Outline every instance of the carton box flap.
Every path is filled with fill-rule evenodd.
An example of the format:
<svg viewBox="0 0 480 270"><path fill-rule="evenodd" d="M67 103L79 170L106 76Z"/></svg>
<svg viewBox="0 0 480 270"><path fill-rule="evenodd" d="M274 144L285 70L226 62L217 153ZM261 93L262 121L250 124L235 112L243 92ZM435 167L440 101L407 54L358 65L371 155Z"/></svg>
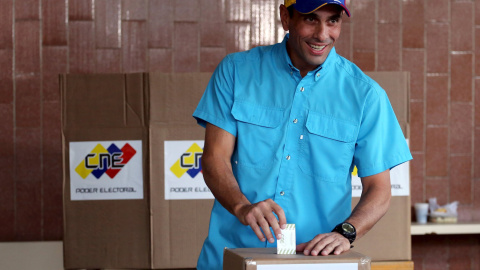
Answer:
<svg viewBox="0 0 480 270"><path fill-rule="evenodd" d="M125 84L126 88L125 93L125 100L126 122L128 126L137 125L144 126L148 124L148 117L150 102L148 102L150 98L149 96L148 83L148 76L145 74L138 74L125 74Z"/></svg>
<svg viewBox="0 0 480 270"><path fill-rule="evenodd" d="M228 270L246 269L247 270L256 270L258 265L264 265L299 264L311 264L334 263L358 263L358 270L365 270L370 269L370 258L360 253L353 251L349 251L339 255L321 256L306 256L302 254L282 255L278 255L275 248L238 248L236 249L225 249L224 254L224 264L223 269ZM240 261L245 268L238 268L237 265Z"/></svg>
<svg viewBox="0 0 480 270"><path fill-rule="evenodd" d="M60 81L62 100L62 122L63 128L80 127L86 128L101 127L126 127L145 126L146 122L145 95L145 87L142 74L64 74L60 76Z"/></svg>
<svg viewBox="0 0 480 270"><path fill-rule="evenodd" d="M205 90L213 73L176 73L172 74L154 72L149 74L149 78L151 101L151 122L156 123L187 123L197 125L192 115Z"/></svg>

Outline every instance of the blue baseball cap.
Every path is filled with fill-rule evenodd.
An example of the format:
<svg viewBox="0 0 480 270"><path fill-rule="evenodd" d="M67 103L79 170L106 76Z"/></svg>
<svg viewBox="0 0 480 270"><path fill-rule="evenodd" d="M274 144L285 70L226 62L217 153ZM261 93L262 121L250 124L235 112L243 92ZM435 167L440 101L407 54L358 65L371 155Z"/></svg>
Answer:
<svg viewBox="0 0 480 270"><path fill-rule="evenodd" d="M284 4L288 9L288 7L293 5L294 8L299 12L305 14L311 13L328 4L333 4L340 5L345 11L348 17L350 17L350 13L345 4L345 0L285 0Z"/></svg>

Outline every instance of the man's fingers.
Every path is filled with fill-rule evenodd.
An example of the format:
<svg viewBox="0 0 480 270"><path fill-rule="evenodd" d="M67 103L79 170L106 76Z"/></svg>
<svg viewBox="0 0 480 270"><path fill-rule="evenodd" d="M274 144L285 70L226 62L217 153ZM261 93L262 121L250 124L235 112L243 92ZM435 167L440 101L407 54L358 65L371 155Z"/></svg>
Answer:
<svg viewBox="0 0 480 270"><path fill-rule="evenodd" d="M277 239L281 239L282 234L281 230L286 228L286 219L285 214L282 208L276 203L272 200L270 199L266 201L269 205L269 208L270 214L266 215L275 235ZM277 217L276 217L272 214L275 213ZM278 221L277 219L278 216Z"/></svg>
<svg viewBox="0 0 480 270"><path fill-rule="evenodd" d="M274 204L272 207L274 211L278 218L278 222L281 229L285 229L287 222L286 217L284 211L279 205L272 201Z"/></svg>
<svg viewBox="0 0 480 270"><path fill-rule="evenodd" d="M350 245L344 245L344 243L342 240L338 239L324 247L323 250L319 251L321 252L321 255L325 256L331 254L339 255L340 254L350 249Z"/></svg>
<svg viewBox="0 0 480 270"><path fill-rule="evenodd" d="M254 230L257 236L261 235L262 237L259 237L260 240L265 241L265 239L272 243L274 242L274 239L271 233L269 223L260 208L253 208L251 212L247 215L248 217L251 228L254 222L254 227L258 227L258 229ZM272 215L271 212L270 215ZM264 238L263 235L265 236Z"/></svg>
<svg viewBox="0 0 480 270"><path fill-rule="evenodd" d="M340 235L336 233L329 233L327 234L321 234L316 236L315 238L308 242L301 244L297 246L297 251L303 251L304 255L310 255L315 256L320 255L325 256L333 253L333 254L337 255L349 250L350 249L350 245L347 239Z"/></svg>
<svg viewBox="0 0 480 270"><path fill-rule="evenodd" d="M350 248L350 247L349 245L347 249L345 249L343 245L339 246L338 246L334 249L333 254L338 255L344 252L349 250Z"/></svg>
<svg viewBox="0 0 480 270"><path fill-rule="evenodd" d="M303 252L308 243L302 243L296 246L296 251L299 252Z"/></svg>
<svg viewBox="0 0 480 270"><path fill-rule="evenodd" d="M279 222L275 216L274 213L278 216L284 220L286 220L285 215L282 208L276 203L272 199L268 199L257 203L258 208L260 209L262 213L264 218L268 224L267 225L261 224L262 230L264 230L264 234L266 235L269 242L273 243L275 240L271 233L270 228L271 227L276 238L279 239L281 238L281 228Z"/></svg>
<svg viewBox="0 0 480 270"><path fill-rule="evenodd" d="M273 231L275 235L275 237L280 238L281 238L281 231L280 226L277 219L273 213L272 212L265 214L265 218L269 224Z"/></svg>
<svg viewBox="0 0 480 270"><path fill-rule="evenodd" d="M270 230L270 228L269 224L265 218L261 218L263 219L259 220L259 224L263 232L266 237L267 240L271 243L273 243L275 240Z"/></svg>
<svg viewBox="0 0 480 270"><path fill-rule="evenodd" d="M304 255L318 255L318 253L313 254L312 252L317 245L322 243L321 241L327 236L325 235L320 234L320 235L315 236L315 238L308 242L307 242L305 247L303 251ZM321 247L323 247L322 245Z"/></svg>
<svg viewBox="0 0 480 270"><path fill-rule="evenodd" d="M266 239L264 235L261 230L260 225L259 219L263 219L263 216L260 211L255 211L255 209L253 209L245 216L245 220L248 225L249 225L256 235L260 241L264 242Z"/></svg>
<svg viewBox="0 0 480 270"><path fill-rule="evenodd" d="M310 254L314 256L320 255L320 254L324 256L329 255L338 244L338 242L334 240L333 242L328 242L332 240L333 239L327 238L329 239L325 238L324 239L316 244L311 250Z"/></svg>
<svg viewBox="0 0 480 270"><path fill-rule="evenodd" d="M251 222L253 223L249 224L251 228L254 232L260 241L265 242L266 240L260 228L256 222Z"/></svg>
<svg viewBox="0 0 480 270"><path fill-rule="evenodd" d="M240 215L239 218L242 223L250 226L260 240L263 241L267 240L271 243L275 242L275 237L280 240L281 236L281 228L284 228L286 224L285 214L282 208L271 199L268 199L252 205L244 206L243 214ZM278 216L278 220L274 214L274 213ZM271 231L270 228L272 228L274 236Z"/></svg>
<svg viewBox="0 0 480 270"><path fill-rule="evenodd" d="M316 255L320 254L324 256L326 256L332 253L332 251L338 247L340 244L341 246L341 242L334 240L334 241L327 244L323 246L321 246L320 245L314 248L314 251L311 252L316 254ZM321 244L323 245L323 243Z"/></svg>

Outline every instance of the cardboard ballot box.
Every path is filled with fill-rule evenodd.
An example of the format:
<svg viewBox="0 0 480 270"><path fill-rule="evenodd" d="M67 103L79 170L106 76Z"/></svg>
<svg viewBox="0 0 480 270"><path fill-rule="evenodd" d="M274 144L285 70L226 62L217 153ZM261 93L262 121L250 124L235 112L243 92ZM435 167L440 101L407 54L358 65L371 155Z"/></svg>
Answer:
<svg viewBox="0 0 480 270"><path fill-rule="evenodd" d="M237 249L224 249L224 259L223 270L292 270L290 269L300 270L370 270L370 264L371 262L369 257L354 251L349 251L340 255L318 256L306 256L302 254L282 255L276 254L276 248L241 248Z"/></svg>
<svg viewBox="0 0 480 270"><path fill-rule="evenodd" d="M200 147L191 141L204 139L204 129L198 126L191 115L207 84L211 74L174 74L147 73L139 74L61 75L60 81L62 104L62 127L64 159L64 265L66 269L88 268L133 269L158 269L195 267L200 250L207 233L210 211L214 201L210 198L192 199L210 191L204 186L180 186L182 181L198 182L199 167L194 158ZM171 186L166 193L165 178L168 173L172 174L178 186ZM175 165L180 158L185 168ZM173 160L171 165L166 165L166 158ZM177 194L185 197L172 198ZM165 153L167 147L172 154Z"/></svg>

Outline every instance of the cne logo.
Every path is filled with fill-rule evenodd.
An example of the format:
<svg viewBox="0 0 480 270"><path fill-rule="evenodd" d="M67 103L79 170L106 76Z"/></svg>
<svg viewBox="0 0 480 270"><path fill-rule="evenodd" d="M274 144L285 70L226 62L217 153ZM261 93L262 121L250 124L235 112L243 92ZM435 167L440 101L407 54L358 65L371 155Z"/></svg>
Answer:
<svg viewBox="0 0 480 270"><path fill-rule="evenodd" d="M100 143L96 145L89 154L87 154L80 164L76 167L75 171L85 180L91 173L95 178L99 179L105 174L109 176L112 180L130 160L137 152L128 142L120 150L113 142L108 148L104 148Z"/></svg>
<svg viewBox="0 0 480 270"><path fill-rule="evenodd" d="M356 166L354 166L354 168L352 172L352 176L357 176L358 174L358 170Z"/></svg>
<svg viewBox="0 0 480 270"><path fill-rule="evenodd" d="M193 143L180 157L170 168L170 170L176 177L181 178L186 172L191 178L195 178L202 170L201 163L201 158L203 154L203 150L197 143Z"/></svg>

